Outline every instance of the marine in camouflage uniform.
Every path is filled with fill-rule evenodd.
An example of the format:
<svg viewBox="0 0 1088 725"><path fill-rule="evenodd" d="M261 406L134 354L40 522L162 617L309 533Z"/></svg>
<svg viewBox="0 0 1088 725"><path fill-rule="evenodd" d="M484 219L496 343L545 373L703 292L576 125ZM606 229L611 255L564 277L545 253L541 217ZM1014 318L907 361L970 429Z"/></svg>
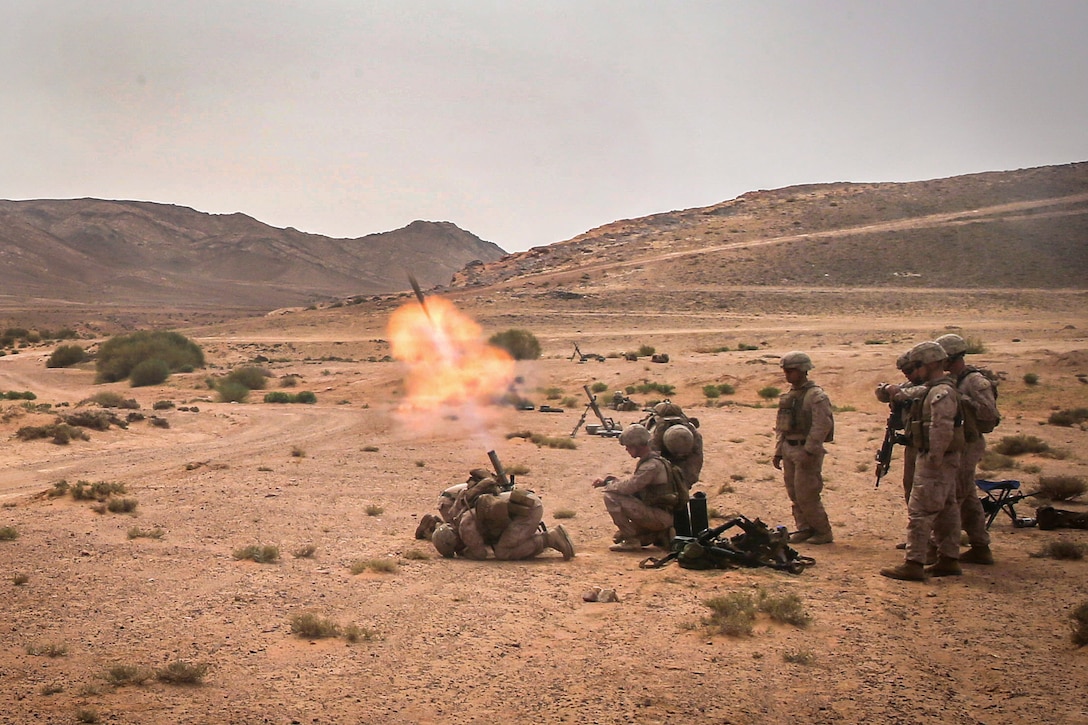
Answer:
<svg viewBox="0 0 1088 725"><path fill-rule="evenodd" d="M990 538L986 525L986 515L977 494L975 481L976 469L986 449L985 436L979 428L980 421L990 422L989 430L1000 419L993 386L990 380L976 368L967 365L964 359L967 349L966 341L960 335L946 334L936 340L948 354L944 368L956 379L964 420L965 445L957 473L957 497L960 502L961 527L968 537L970 549L960 555L960 562L989 565L995 562L990 547Z"/></svg>
<svg viewBox="0 0 1088 725"><path fill-rule="evenodd" d="M906 555L904 563L898 566L881 569L880 573L886 577L905 580L924 581L928 576L960 575L958 538L960 529L958 501L956 494L956 475L963 445L962 426L957 426L958 396L953 381L943 373L943 365L947 355L936 342L923 342L911 349L908 360L917 364L926 389L925 394L911 409L908 428L912 440L918 451L914 480L909 499ZM931 538L937 546L937 561L930 567L925 567Z"/></svg>
<svg viewBox="0 0 1088 725"><path fill-rule="evenodd" d="M463 509L452 522L439 525L431 536L432 543L443 556L450 557L456 555L475 560L485 560L491 553L498 560L521 560L535 557L548 548L558 550L566 561L575 555L573 545L564 527L560 525L548 531L542 526L543 503L535 493L515 486L511 491L499 492L485 479L477 484L474 496L471 486L459 496L458 503Z"/></svg>
<svg viewBox="0 0 1088 725"><path fill-rule="evenodd" d="M824 390L808 378L808 372L814 367L807 353L795 351L782 356L780 363L791 389L780 397L776 425L776 443L773 460L774 467L783 471L786 490L791 502L796 529L789 539L793 543L827 544L833 541L832 529L821 497L823 487L822 466L826 451L823 443L833 441L834 423L831 403Z"/></svg>
<svg viewBox="0 0 1088 725"><path fill-rule="evenodd" d="M671 493L667 470L659 454L650 449L651 434L643 425L634 424L627 427L619 437L619 441L631 457L639 460L630 478L622 479L610 475L592 481L593 488L602 488L605 506L617 529L611 551L636 551L651 544L667 547L671 538L670 531L673 521L673 512L676 502L668 500Z"/></svg>
<svg viewBox="0 0 1088 725"><path fill-rule="evenodd" d="M875 394L878 400L884 403L893 404L898 403L911 396L911 390L925 390L914 377L918 369L913 362L909 361L907 353L905 353L898 358L896 363L897 367L903 374L908 384L891 384L883 383L877 387ZM904 445L903 464L903 472L902 479L905 501L909 502L910 492L912 487L917 455L917 449L909 439L909 433L907 429L909 422L907 418L909 412L905 407L901 410L902 420Z"/></svg>
<svg viewBox="0 0 1088 725"><path fill-rule="evenodd" d="M683 472L685 481L689 489L699 481L704 461L703 437L699 427L698 419L687 416L679 405L667 400L657 404L640 424L647 428L651 434L650 448L670 461Z"/></svg>

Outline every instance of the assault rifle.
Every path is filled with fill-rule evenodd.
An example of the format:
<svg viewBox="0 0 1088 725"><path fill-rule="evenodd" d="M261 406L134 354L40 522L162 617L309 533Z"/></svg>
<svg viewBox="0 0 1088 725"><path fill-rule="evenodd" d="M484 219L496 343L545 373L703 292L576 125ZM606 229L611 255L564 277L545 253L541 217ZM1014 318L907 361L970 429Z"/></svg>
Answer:
<svg viewBox="0 0 1088 725"><path fill-rule="evenodd" d="M875 488L878 488L882 477L888 473L892 459L893 449L896 444L907 445L907 438L900 432L904 429L902 413L910 402L893 402L890 406L890 412L886 422L886 428L883 442L875 457L876 465L876 477Z"/></svg>
<svg viewBox="0 0 1088 725"><path fill-rule="evenodd" d="M621 426L612 419L604 417L596 401L596 396L592 393L587 385L583 385L583 389L589 399L589 402L571 433L573 439L584 423L590 411L594 413L600 422L600 427L593 431L587 425L587 432L605 437L617 437L622 433Z"/></svg>

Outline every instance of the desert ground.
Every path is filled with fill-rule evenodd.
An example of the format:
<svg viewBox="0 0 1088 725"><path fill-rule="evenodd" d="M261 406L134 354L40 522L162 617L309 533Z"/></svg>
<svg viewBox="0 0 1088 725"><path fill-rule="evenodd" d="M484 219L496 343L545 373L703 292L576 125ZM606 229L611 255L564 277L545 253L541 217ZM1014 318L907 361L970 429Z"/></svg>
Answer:
<svg viewBox="0 0 1088 725"><path fill-rule="evenodd" d="M872 395L877 382L897 379L894 358L915 343L955 328L984 342L986 350L968 360L1000 372L1003 421L989 441L1024 433L1042 438L1065 457L1018 456L1017 468L984 472L987 478L1021 480L1028 491L1041 475L1088 475L1088 430L1044 424L1053 410L1088 406L1088 321L1081 296L1060 302L950 315L929 308L911 316L869 309L820 315L568 315L463 302L490 332L517 326L530 328L544 345L541 360L518 362L519 390L538 405L577 398L563 414L490 408L477 419L441 413L404 415L404 365L384 361L388 310L298 312L181 330L203 347L210 368L173 376L162 386L95 385L93 365L47 370L51 346L32 346L0 358L0 391L31 391L59 412L105 389L137 399L143 413L168 419L168 429L137 421L65 445L16 439L17 429L53 420L17 401L0 401L0 525L19 532L0 547L0 723L555 723L1088 723L1088 648L1071 644L1070 612L1088 599L1088 563L1033 556L1052 540L1088 541L1085 531L1015 528L1002 516L990 528L997 564L922 584L887 580L877 571L899 561L906 523L899 449L889 475L875 489L873 460L888 412ZM578 433L574 450L538 447L513 431L568 438L585 407L581 386L603 381L610 391L649 381L674 385L672 399L700 421L707 453L701 484L713 511L793 527L781 476L770 464L775 403L756 394L764 386L786 387L776 360L791 349L807 350L838 412L825 469L825 500L837 537L831 546L796 546L817 563L797 576L764 568L703 572L676 567L640 570L641 555L609 552L613 528L591 480L605 473L626 474L633 464L615 440ZM487 463L490 449L544 500L547 524L561 511L578 553L567 563L553 550L527 562L446 560L412 534L442 489ZM751 636L726 636L705 626L709 598L758 591L799 595L811 622L802 628L760 617ZM260 357L274 379L293 374L319 398L312 406L217 402L205 380ZM97 513L90 503L46 494L59 480L120 483L139 504L133 513ZM201 684L113 684L108 675L120 665L153 670L180 661L207 667ZM359 637L304 638L292 633L292 616L308 612L357 630ZM233 552L248 545L279 547L274 564L237 560ZM670 354L664 365L612 356L642 345ZM728 381L737 391L708 405L703 386ZM584 602L591 586L616 589L618 602ZM353 562L393 561L392 570L352 573ZM608 357L604 362L573 362L573 344ZM162 531L161 538L128 537L133 529ZM641 415L604 410L625 425ZM191 410L151 410L162 399ZM1026 516L1040 503L1028 497L1017 508Z"/></svg>

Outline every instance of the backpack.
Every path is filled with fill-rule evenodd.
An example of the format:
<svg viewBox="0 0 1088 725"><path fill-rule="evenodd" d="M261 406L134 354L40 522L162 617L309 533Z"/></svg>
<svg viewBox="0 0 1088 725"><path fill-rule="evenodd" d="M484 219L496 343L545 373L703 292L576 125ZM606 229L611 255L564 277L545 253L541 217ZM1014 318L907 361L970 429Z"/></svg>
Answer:
<svg viewBox="0 0 1088 725"><path fill-rule="evenodd" d="M663 456L660 459L665 466L668 477L669 497L675 496L675 501L674 508L687 507L690 497L690 487L681 468L668 459Z"/></svg>
<svg viewBox="0 0 1088 725"><path fill-rule="evenodd" d="M968 366L958 377L956 382L958 387L959 383L968 375L973 372L977 372L988 380L990 383L995 402L998 400L1000 378L992 371L986 368L976 368L972 366ZM999 414L994 420L986 419L982 419L972 415L972 422L977 433L984 434L991 433L1000 423L1001 419Z"/></svg>

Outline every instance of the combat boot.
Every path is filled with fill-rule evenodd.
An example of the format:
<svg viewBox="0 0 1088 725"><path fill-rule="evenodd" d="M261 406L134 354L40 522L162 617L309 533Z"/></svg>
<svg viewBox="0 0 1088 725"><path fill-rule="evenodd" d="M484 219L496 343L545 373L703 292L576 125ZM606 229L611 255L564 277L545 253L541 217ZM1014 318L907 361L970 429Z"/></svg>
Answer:
<svg viewBox="0 0 1088 725"><path fill-rule="evenodd" d="M789 543L799 543L804 542L813 537L815 533L814 530L805 528L794 532L789 535Z"/></svg>
<svg viewBox="0 0 1088 725"><path fill-rule="evenodd" d="M617 552L624 552L641 551L644 545L637 539L624 539L609 547L610 551Z"/></svg>
<svg viewBox="0 0 1088 725"><path fill-rule="evenodd" d="M833 543L833 535L829 530L828 532L816 534L807 540L807 544L817 545L821 545Z"/></svg>
<svg viewBox="0 0 1088 725"><path fill-rule="evenodd" d="M925 568L926 573L933 577L952 576L959 576L963 574L958 560L944 555L939 555L936 563Z"/></svg>
<svg viewBox="0 0 1088 725"><path fill-rule="evenodd" d="M907 581L926 581L928 576L922 563L909 560L898 566L885 568L880 570L880 575L890 578Z"/></svg>
<svg viewBox="0 0 1088 725"><path fill-rule="evenodd" d="M960 555L959 563L986 565L993 565L995 562L989 546L973 546L968 550Z"/></svg>
<svg viewBox="0 0 1088 725"><path fill-rule="evenodd" d="M558 525L548 531L545 535L545 543L548 548L554 549L560 552L564 560L569 560L575 556L575 552L573 544L566 530L562 525Z"/></svg>

